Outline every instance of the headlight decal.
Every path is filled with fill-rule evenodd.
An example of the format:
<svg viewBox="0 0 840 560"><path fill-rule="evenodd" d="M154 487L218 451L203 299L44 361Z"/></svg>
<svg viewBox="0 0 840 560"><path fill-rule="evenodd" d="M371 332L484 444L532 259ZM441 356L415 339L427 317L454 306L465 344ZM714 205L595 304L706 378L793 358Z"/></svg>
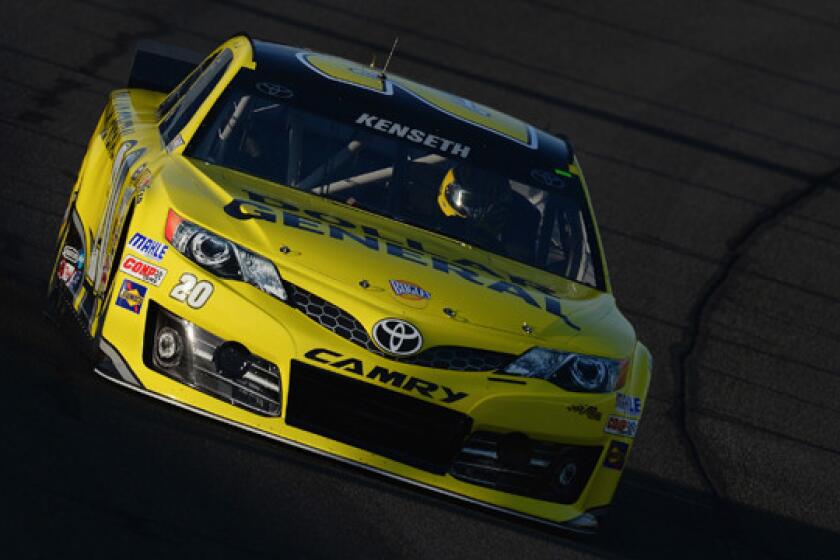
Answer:
<svg viewBox="0 0 840 560"><path fill-rule="evenodd" d="M165 229L165 238L179 252L200 266L218 277L242 281L250 284L280 300L286 301L288 296L279 273L272 262L225 238L211 232L197 225L187 221L170 209L167 218Z"/></svg>
<svg viewBox="0 0 840 560"><path fill-rule="evenodd" d="M505 367L503 371L508 374L543 379L569 391L578 392L607 393L622 387L626 379L627 360L618 360L534 347Z"/></svg>

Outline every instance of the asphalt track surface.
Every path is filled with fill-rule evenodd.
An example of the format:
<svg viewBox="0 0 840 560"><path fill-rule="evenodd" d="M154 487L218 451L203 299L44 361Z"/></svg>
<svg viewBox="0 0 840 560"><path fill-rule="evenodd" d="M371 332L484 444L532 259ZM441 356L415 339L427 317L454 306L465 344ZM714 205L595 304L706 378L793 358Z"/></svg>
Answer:
<svg viewBox="0 0 840 560"><path fill-rule="evenodd" d="M840 200L840 3L828 0L608 1L345 2L338 0L123 2L2 2L0 50L0 353L3 380L0 467L0 555L6 558L54 557L453 558L838 558L840 548ZM124 84L136 41L149 37L203 52L240 29L261 37L363 60L383 60L395 35L401 39L392 70L510 112L572 138L590 185L619 304L655 356L655 375L640 432L616 498L611 524L600 540L583 541L479 510L245 433L123 390L96 377L41 311L56 231L83 153L108 91Z"/></svg>

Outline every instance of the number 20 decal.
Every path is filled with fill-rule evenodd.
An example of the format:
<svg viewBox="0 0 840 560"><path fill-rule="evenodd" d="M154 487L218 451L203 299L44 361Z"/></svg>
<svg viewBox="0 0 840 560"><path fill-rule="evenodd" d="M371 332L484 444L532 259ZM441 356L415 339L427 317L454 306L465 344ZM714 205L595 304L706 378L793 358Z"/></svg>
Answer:
<svg viewBox="0 0 840 560"><path fill-rule="evenodd" d="M213 284L208 281L198 281L197 277L189 273L183 273L179 279L179 283L174 286L170 293L170 297L178 301L187 303L191 307L197 309L203 307L213 293L214 289Z"/></svg>

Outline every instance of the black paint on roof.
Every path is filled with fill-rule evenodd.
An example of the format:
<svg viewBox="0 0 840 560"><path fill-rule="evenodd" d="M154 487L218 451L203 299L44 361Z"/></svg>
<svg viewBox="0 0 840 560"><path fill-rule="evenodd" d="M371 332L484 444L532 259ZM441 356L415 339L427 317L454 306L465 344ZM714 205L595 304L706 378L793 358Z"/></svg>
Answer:
<svg viewBox="0 0 840 560"><path fill-rule="evenodd" d="M252 40L256 70L259 75L294 91L293 103L313 112L329 114L333 118L353 123L363 113L415 128L431 134L470 146L470 159L501 164L510 160L522 172L529 169L550 169L568 166L572 159L571 146L564 140L530 126L531 133L536 136L536 150L499 134L464 121L428 105L400 87L393 87L392 94L386 95L350 84L330 79L314 71L298 58L298 53L311 52L300 48L256 40Z"/></svg>

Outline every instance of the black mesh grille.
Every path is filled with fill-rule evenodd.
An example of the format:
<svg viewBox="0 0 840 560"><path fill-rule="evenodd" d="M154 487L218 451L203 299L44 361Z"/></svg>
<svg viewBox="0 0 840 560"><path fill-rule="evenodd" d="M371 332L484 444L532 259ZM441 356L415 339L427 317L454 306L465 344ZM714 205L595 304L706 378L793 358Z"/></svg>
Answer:
<svg viewBox="0 0 840 560"><path fill-rule="evenodd" d="M294 306L313 320L338 335L364 348L373 353L398 362L424 367L428 367L456 371L474 372L499 370L514 359L514 355L486 350L455 346L440 346L428 348L416 355L408 357L396 357L385 354L374 344L364 327L357 319L342 309L312 293L296 286L290 286L292 293L292 302Z"/></svg>
<svg viewBox="0 0 840 560"><path fill-rule="evenodd" d="M438 346L429 348L414 356L403 358L396 358L397 361L414 365L450 370L471 372L486 371L494 371L502 368L515 359L513 355L484 350L454 346Z"/></svg>
<svg viewBox="0 0 840 560"><path fill-rule="evenodd" d="M340 308L313 294L294 285L292 298L294 306L296 307L310 318L336 334L378 355L384 355L373 343L362 324L354 317Z"/></svg>
<svg viewBox="0 0 840 560"><path fill-rule="evenodd" d="M287 424L438 474L444 474L450 467L472 425L472 419L465 414L387 389L353 379L293 360L291 364L290 385L286 416Z"/></svg>

